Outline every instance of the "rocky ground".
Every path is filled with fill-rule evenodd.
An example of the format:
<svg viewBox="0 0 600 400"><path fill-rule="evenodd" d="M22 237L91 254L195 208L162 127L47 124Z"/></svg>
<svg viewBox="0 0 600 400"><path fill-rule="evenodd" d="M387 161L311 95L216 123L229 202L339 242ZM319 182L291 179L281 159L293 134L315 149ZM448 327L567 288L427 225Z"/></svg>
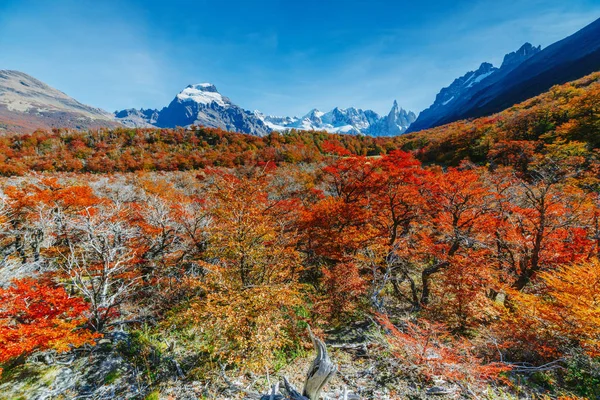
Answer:
<svg viewBox="0 0 600 400"><path fill-rule="evenodd" d="M83 348L60 356L49 353L41 353L29 358L26 362L16 367L6 369L0 381L0 399L29 399L34 400L59 399L259 399L269 392L272 385L284 376L297 388L302 388L306 372L314 356L312 351L281 368L276 374L250 375L237 376L233 371L221 371L205 381L188 379L175 360L163 353L159 368L151 372L128 358L126 349L131 345L129 333L117 332L98 342L94 348ZM398 365L387 353L375 325L370 322L361 322L340 330L324 332L331 358L338 366L338 373L324 389L323 398L328 399L371 399L452 399L461 398L508 399L517 398L503 395L497 390L490 389L476 396L466 388L442 381L430 382L420 381Z"/></svg>

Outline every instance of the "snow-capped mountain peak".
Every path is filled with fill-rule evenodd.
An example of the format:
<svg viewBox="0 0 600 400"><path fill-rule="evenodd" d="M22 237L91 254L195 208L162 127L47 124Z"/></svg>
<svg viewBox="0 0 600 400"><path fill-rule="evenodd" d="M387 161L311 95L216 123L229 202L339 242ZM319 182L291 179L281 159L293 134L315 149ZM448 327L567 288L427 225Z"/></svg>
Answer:
<svg viewBox="0 0 600 400"><path fill-rule="evenodd" d="M212 92L217 92L216 86L215 85L211 83L205 82L206 83L202 83L189 85L187 86L190 87L200 90Z"/></svg>
<svg viewBox="0 0 600 400"><path fill-rule="evenodd" d="M325 113L320 111L319 110L315 108L308 112L303 118L304 119L317 119L322 117Z"/></svg>
<svg viewBox="0 0 600 400"><path fill-rule="evenodd" d="M189 85L176 96L180 101L192 101L201 104L209 104L214 102L223 107L226 107L231 104L229 100L220 94L217 90L216 86L210 83L201 83L199 84L195 84Z"/></svg>
<svg viewBox="0 0 600 400"><path fill-rule="evenodd" d="M182 127L188 127L192 125L218 128L229 131L242 132L264 137L274 129L267 125L258 112L247 111L234 104L226 97L220 94L215 85L208 83L190 84L176 95L169 105L161 110L126 110L115 112L115 117L122 123L128 126L140 127L145 126L155 126L167 128Z"/></svg>
<svg viewBox="0 0 600 400"><path fill-rule="evenodd" d="M408 112L399 106L396 100L394 100L392 107L386 118L387 131L387 135L398 135L403 133L407 130L411 123L416 120L416 115L412 112Z"/></svg>

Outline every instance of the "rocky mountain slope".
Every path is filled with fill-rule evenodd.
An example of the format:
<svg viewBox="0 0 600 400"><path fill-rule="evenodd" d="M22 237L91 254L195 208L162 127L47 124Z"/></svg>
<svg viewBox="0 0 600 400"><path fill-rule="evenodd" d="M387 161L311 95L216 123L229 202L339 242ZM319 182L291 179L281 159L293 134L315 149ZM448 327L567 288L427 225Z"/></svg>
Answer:
<svg viewBox="0 0 600 400"><path fill-rule="evenodd" d="M22 72L9 70L0 70L0 133L7 132L23 132L32 131L38 128L62 128L85 129L101 127L113 127L119 125L111 114L103 110L82 104L64 93Z"/></svg>
<svg viewBox="0 0 600 400"><path fill-rule="evenodd" d="M268 134L271 130L251 112L247 111L232 103L229 99L218 92L215 86L209 83L203 83L188 86L176 96L170 104L159 112L155 125L161 127L168 127L198 125L223 129L229 131L236 131L261 136Z"/></svg>
<svg viewBox="0 0 600 400"><path fill-rule="evenodd" d="M139 128L154 127L157 121L158 117L159 111L155 109L135 109L127 109L115 112L114 117L118 119L120 123L126 126L130 127Z"/></svg>
<svg viewBox="0 0 600 400"><path fill-rule="evenodd" d="M454 80L451 85L442 89L438 94L433 104L428 108L422 111L416 121L412 124L408 130L409 132L416 131L439 125L439 121L443 120L456 113L463 108L467 107L473 96L479 91L495 83L523 62L541 50L540 46L536 47L526 42L523 46L516 51L505 55L502 65L498 68L487 62L482 63L478 69L474 71L470 71L464 75Z"/></svg>
<svg viewBox="0 0 600 400"><path fill-rule="evenodd" d="M496 81L478 91L471 99L469 106L440 122L444 123L466 118L478 117L501 111L515 104L544 92L554 85L561 84L577 79L596 71L600 70L600 18L574 34L545 48L524 61Z"/></svg>
<svg viewBox="0 0 600 400"><path fill-rule="evenodd" d="M472 71L457 79L449 86L441 90L432 106L420 113L419 117L407 131L412 132L442 125L454 121L493 114L546 91L552 86L580 78L592 72L600 70L600 18L574 34L543 49L527 43L517 51L506 55L500 69L484 62L477 71Z"/></svg>
<svg viewBox="0 0 600 400"><path fill-rule="evenodd" d="M229 131L236 131L261 136L268 134L271 130L264 122L253 113L245 110L231 102L229 98L221 95L213 84L207 83L189 85L174 97L169 105L161 110L129 109L115 112L115 118L124 125L134 127L155 127L173 128L178 126L185 127L197 125L223 129Z"/></svg>

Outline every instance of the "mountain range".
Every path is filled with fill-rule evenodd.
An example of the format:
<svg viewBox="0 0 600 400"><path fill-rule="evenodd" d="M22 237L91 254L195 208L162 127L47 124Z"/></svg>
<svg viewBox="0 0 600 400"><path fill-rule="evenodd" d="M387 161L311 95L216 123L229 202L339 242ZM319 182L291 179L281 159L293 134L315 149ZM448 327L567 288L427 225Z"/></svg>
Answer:
<svg viewBox="0 0 600 400"><path fill-rule="evenodd" d="M352 107L344 109L337 107L327 113L314 109L302 117L281 117L266 115L258 111L251 112L241 108L219 93L214 84L202 83L188 86L175 96L169 105L161 110L128 109L115 112L115 118L124 125L134 127L147 127L152 126L170 128L177 126L185 127L195 125L219 128L230 131L238 131L263 136L273 131L284 131L292 129L305 130L323 130L331 133L364 134L376 136L390 136L404 133L416 118L414 113L400 108L395 100L389 113L383 116L371 110L363 110Z"/></svg>
<svg viewBox="0 0 600 400"><path fill-rule="evenodd" d="M194 125L211 127L263 136L273 131L284 131L292 129L305 130L323 130L329 132L383 136L402 134L416 118L415 113L402 110L395 101L388 115L381 116L374 111L351 108L343 109L337 107L326 113L314 109L302 117L277 117L266 115L258 111L251 112L236 105L228 97L221 95L213 84L207 83L189 85L176 95L169 105L160 110L156 109L127 109L112 113L83 104L54 88L22 72L9 70L0 70L0 132L31 132L38 128L45 129L57 128L88 129L123 126L134 127L154 127L173 128L178 126L187 127Z"/></svg>
<svg viewBox="0 0 600 400"><path fill-rule="evenodd" d="M410 128L409 131L415 131L439 125L438 121L446 119L451 115L469 106L469 102L475 93L499 80L523 62L535 54L541 51L541 47L535 47L529 43L526 43L516 51L505 55L502 65L498 68L487 62L483 62L477 70L468 72L464 75L454 80L449 86L442 89L437 95L433 104L428 108L422 111L417 119Z"/></svg>
<svg viewBox="0 0 600 400"><path fill-rule="evenodd" d="M39 128L59 128L88 129L117 126L174 128L194 125L211 127L263 136L273 131L300 130L321 130L333 133L360 134L376 136L389 136L422 130L462 119L493 114L547 90L552 86L576 79L600 69L600 18L574 34L543 49L526 43L516 51L506 54L499 68L485 61L478 68L456 79L438 93L433 104L418 115L401 108L395 100L388 115L380 115L372 110L336 107L326 113L315 108L302 117L273 116L242 108L220 93L212 83L191 84L179 92L169 104L161 109L125 109L111 114L103 110L85 105L23 72L0 69L0 132L29 132Z"/></svg>
<svg viewBox="0 0 600 400"><path fill-rule="evenodd" d="M363 110L352 107L344 109L337 107L327 113L314 109L302 117L282 117L266 116L255 110L255 114L273 130L282 131L289 129L306 130L322 130L332 133L359 134L367 134L373 136L392 136L404 133L417 116L411 111L407 111L399 107L395 100L389 113L382 116L372 110Z"/></svg>

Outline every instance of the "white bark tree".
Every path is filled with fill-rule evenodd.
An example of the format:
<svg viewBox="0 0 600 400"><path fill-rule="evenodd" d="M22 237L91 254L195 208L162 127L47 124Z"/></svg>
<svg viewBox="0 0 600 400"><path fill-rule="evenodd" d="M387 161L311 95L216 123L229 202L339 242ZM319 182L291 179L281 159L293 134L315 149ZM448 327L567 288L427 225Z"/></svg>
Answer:
<svg viewBox="0 0 600 400"><path fill-rule="evenodd" d="M90 302L90 311L89 324L95 330L101 332L105 330L110 319L116 316L122 303L135 292L139 280L136 272L133 267L134 251L130 246L130 240L135 236L135 231L124 222L112 217L120 212L119 208L94 213L88 212L84 215L70 221L71 231L74 239L69 243L69 250L63 266L71 279L71 284Z"/></svg>

